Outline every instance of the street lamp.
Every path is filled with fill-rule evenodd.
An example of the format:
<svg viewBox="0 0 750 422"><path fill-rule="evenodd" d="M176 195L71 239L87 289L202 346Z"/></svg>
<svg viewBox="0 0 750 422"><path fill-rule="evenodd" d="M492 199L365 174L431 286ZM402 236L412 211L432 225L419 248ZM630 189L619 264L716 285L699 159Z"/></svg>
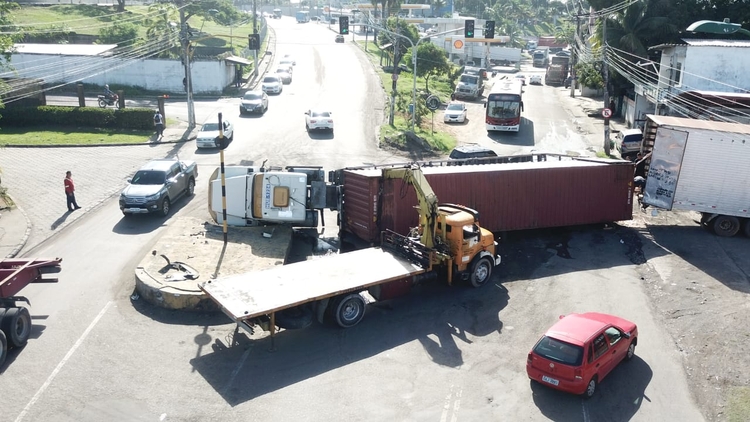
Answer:
<svg viewBox="0 0 750 422"><path fill-rule="evenodd" d="M432 37L463 31L463 28L458 28L451 30L445 31L420 38L416 44L409 38L403 35L395 33L380 27L374 27L379 30L388 34L402 38L409 42L412 48L413 75L413 85L412 100L413 107L411 123L411 130L414 131L416 119L415 119L417 107L416 98L417 61L417 48L422 41L428 40ZM397 68L396 63L394 63L394 73Z"/></svg>

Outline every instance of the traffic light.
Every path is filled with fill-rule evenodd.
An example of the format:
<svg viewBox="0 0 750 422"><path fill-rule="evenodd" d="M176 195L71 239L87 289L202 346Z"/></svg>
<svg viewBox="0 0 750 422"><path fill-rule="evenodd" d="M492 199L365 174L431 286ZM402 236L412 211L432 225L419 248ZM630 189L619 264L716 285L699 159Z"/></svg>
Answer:
<svg viewBox="0 0 750 422"><path fill-rule="evenodd" d="M495 32L495 21L486 21L484 30L484 34L483 38L492 39L494 38Z"/></svg>
<svg viewBox="0 0 750 422"><path fill-rule="evenodd" d="M349 33L349 18L346 16L343 16L339 17L339 33L343 35L348 35Z"/></svg>
<svg viewBox="0 0 750 422"><path fill-rule="evenodd" d="M474 38L474 25L475 21L473 20L465 20L465 37L468 38Z"/></svg>
<svg viewBox="0 0 750 422"><path fill-rule="evenodd" d="M250 50L254 50L256 51L260 49L260 35L258 34L249 34L248 37L248 49Z"/></svg>

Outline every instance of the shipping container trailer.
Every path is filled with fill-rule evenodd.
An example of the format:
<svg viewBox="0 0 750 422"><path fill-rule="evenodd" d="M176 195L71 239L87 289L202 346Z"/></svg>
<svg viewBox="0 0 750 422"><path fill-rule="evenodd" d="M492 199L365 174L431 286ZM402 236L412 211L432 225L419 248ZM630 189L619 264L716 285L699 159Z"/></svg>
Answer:
<svg viewBox="0 0 750 422"><path fill-rule="evenodd" d="M442 203L452 203L466 206L479 211L479 223L485 228L496 233L511 231L613 222L632 219L634 164L629 162L591 159L560 159L555 160L500 164L474 164L446 166L422 167L426 178ZM385 180L379 167L344 169L336 176L340 185L341 197L339 223L342 238L349 241L359 240L376 245L381 232L388 229L403 234L418 225L417 200L413 187L398 180Z"/></svg>
<svg viewBox="0 0 750 422"><path fill-rule="evenodd" d="M668 210L696 211L702 214L701 223L721 236L733 236L741 231L750 238L750 157L750 125L665 116L647 115L643 146L647 159L646 181L642 202L647 205Z"/></svg>

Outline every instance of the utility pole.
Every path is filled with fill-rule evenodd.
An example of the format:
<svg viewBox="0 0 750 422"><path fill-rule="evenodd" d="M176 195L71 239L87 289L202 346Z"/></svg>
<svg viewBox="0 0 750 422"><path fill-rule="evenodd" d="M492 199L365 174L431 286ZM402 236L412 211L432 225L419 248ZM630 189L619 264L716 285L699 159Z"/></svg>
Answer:
<svg viewBox="0 0 750 422"><path fill-rule="evenodd" d="M392 92L390 108L389 125L394 126L395 104L397 92L397 81L399 74L399 69L397 59L400 59L399 50L399 38L397 37L393 44L394 48L394 54L392 76ZM413 75L415 80L417 75ZM414 106L416 107L416 103Z"/></svg>
<svg viewBox="0 0 750 422"><path fill-rule="evenodd" d="M184 9L180 7L179 11L181 28L180 35L180 39L182 43L184 57L183 61L185 68L185 85L187 96L188 118L188 127L190 131L196 126L195 117L195 113L192 92L192 84L190 60L190 35L187 28L187 23L185 17Z"/></svg>
<svg viewBox="0 0 750 422"><path fill-rule="evenodd" d="M609 108L609 94L608 90L609 82L608 66L606 57L607 49L607 16L603 16L602 35L603 44L602 53L602 57L604 81L604 109ZM608 157L610 154L610 132L609 117L604 117L604 152Z"/></svg>
<svg viewBox="0 0 750 422"><path fill-rule="evenodd" d="M258 34L257 27L256 0L253 0L253 34ZM257 61L258 51L256 50L253 51L254 61L254 69L253 71L256 78L259 76L258 73L258 59Z"/></svg>
<svg viewBox="0 0 750 422"><path fill-rule="evenodd" d="M578 12L576 16L576 31L574 39L574 48L572 49L571 66L571 76L570 97L575 99L575 91L577 84L577 73L575 67L577 63L577 42L580 38L580 20L582 12L581 5L579 1L578 8Z"/></svg>

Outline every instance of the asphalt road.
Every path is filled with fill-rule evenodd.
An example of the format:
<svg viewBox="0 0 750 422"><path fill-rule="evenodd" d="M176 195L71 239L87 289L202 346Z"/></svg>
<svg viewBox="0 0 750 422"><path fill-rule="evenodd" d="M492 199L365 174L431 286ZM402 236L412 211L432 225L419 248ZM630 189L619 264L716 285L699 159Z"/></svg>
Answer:
<svg viewBox="0 0 750 422"><path fill-rule="evenodd" d="M623 229L527 233L507 239L503 246L504 265L492 284L478 291L460 286L426 285L413 295L369 307L367 317L350 331L316 325L305 330L284 332L277 336L273 353L268 339L250 339L246 334L233 335L234 327L223 316L161 311L129 297L133 290L133 269L170 221L153 218L123 220L114 198L32 251L34 255L64 257L59 285L32 285L23 291L31 300L35 327L28 347L12 355L0 379L4 405L2 421L59 421L348 420L388 421L397 420L554 420L558 421L703 420L690 396L680 356L645 296L639 270L630 258L636 245ZM226 153L227 164L255 163L268 158L271 165L316 164L329 168L402 159L375 147L375 125L382 120L382 91L368 64L354 45L336 43L325 26L299 25L287 18L272 22L278 35L277 55L292 54L297 60L293 83L272 99L268 113L262 117L238 117L238 98L216 101L213 111L234 120L237 135ZM616 369L601 385L600 395L589 401L530 385L525 373L526 354L542 332L562 314L591 310L614 313L637 321L641 335L635 360ZM218 152L197 152L191 142L168 152L199 161L201 175L195 198L177 203L174 213L205 217L206 176L219 164ZM573 134L554 135L565 123L530 106L526 117L534 122L533 141L497 142L512 152L561 139L573 139ZM333 110L337 125L334 136L306 134L302 111L319 106ZM561 108L552 101L537 96L530 87L528 101L542 101L547 109ZM478 133L484 129L474 120L467 126ZM98 167L107 169L106 155Z"/></svg>

